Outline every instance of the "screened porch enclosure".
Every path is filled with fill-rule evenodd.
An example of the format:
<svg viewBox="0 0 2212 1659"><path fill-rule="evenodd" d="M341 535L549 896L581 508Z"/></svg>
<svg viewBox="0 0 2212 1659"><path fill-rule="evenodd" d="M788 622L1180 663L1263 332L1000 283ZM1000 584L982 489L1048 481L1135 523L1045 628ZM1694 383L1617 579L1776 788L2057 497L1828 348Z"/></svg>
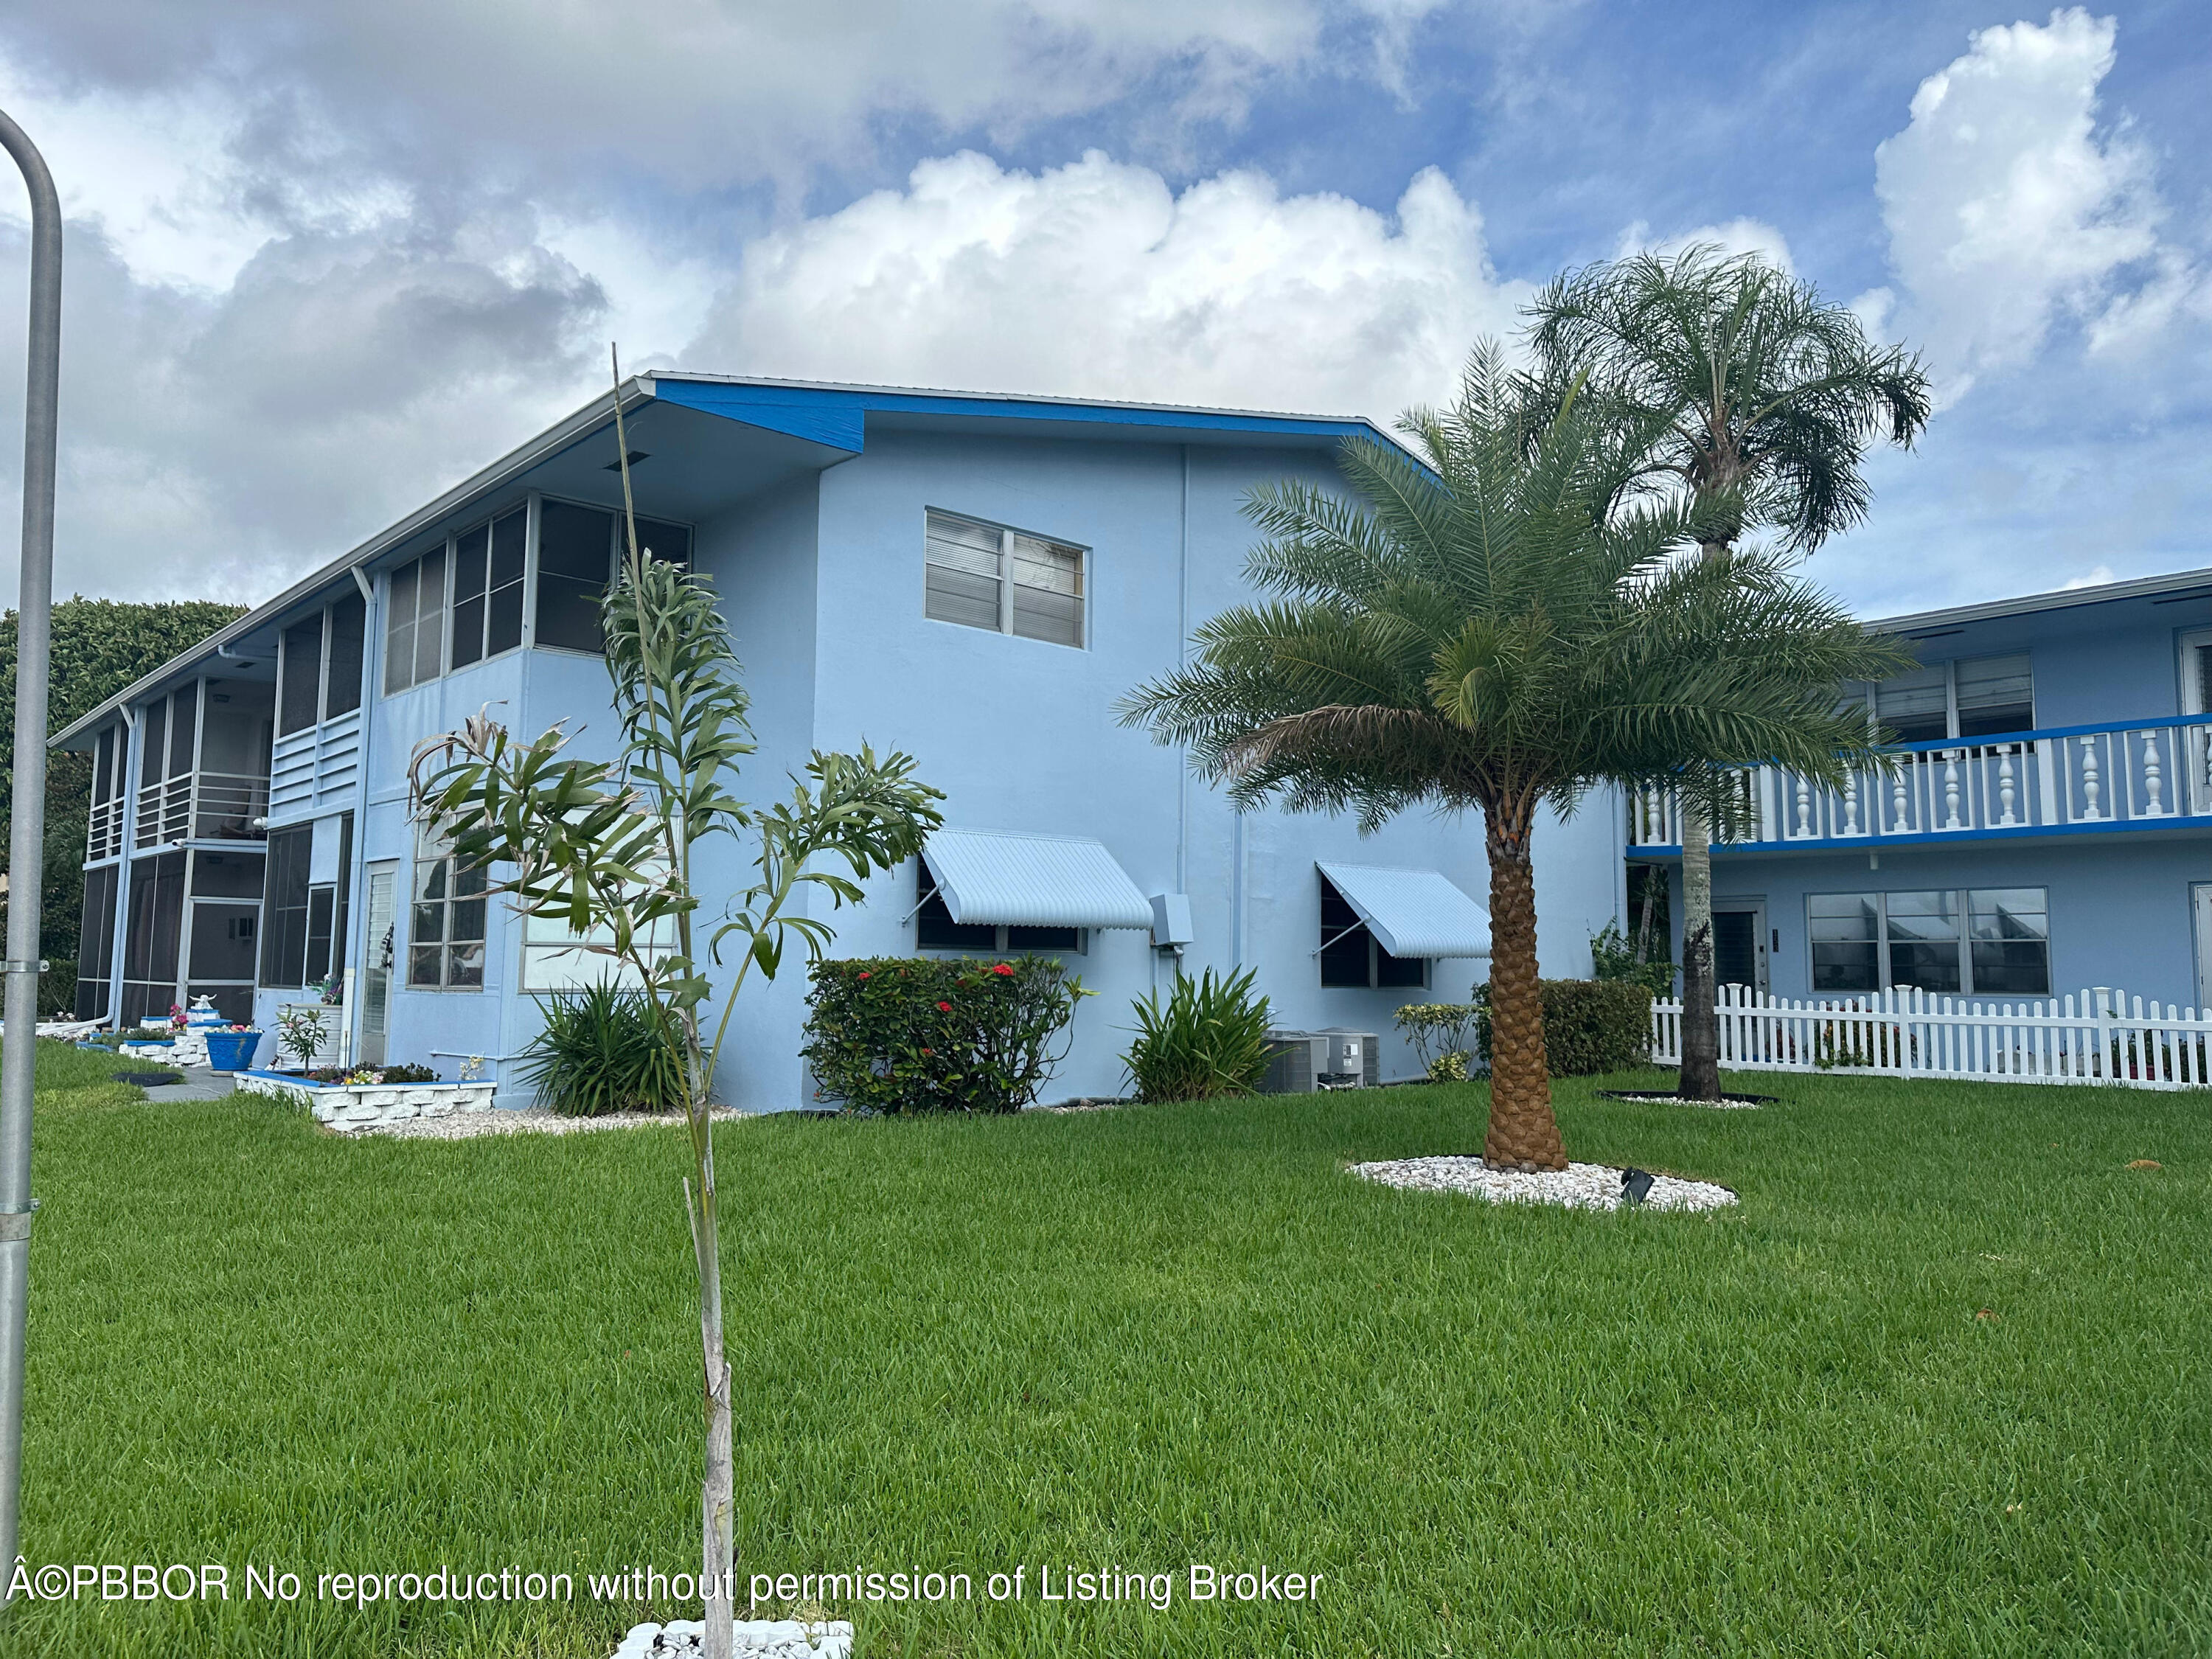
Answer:
<svg viewBox="0 0 2212 1659"><path fill-rule="evenodd" d="M270 684L235 680L199 680L146 706L140 716L138 785L133 849L139 851L199 840L258 840L263 833L256 824L268 811L269 767L275 709L274 689ZM94 832L96 840L102 822L95 813Z"/></svg>
<svg viewBox="0 0 2212 1659"><path fill-rule="evenodd" d="M264 862L262 852L193 848L164 852L131 860L123 947L122 996L117 1012L125 1024L167 1015L173 1006L188 1006L197 996L211 996L216 1009L234 1022L251 1020ZM97 981L80 979L80 1016L94 1018L106 1011L87 1011L86 1003L105 998L106 976ZM102 884L112 915L114 870L111 866ZM93 921L94 889L88 878L87 924Z"/></svg>

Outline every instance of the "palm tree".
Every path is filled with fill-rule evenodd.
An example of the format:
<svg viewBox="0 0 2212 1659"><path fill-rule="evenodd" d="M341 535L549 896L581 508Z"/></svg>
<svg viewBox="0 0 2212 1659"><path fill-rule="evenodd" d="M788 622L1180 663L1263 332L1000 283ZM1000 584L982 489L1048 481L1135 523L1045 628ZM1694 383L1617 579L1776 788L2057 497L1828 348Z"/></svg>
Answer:
<svg viewBox="0 0 2212 1659"><path fill-rule="evenodd" d="M1340 459L1353 499L1298 482L1255 490L1246 508L1267 538L1248 559L1248 578L1269 598L1225 611L1198 629L1194 660L1125 698L1121 717L1191 750L1194 764L1248 806L1275 797L1292 811L1356 811L1364 830L1417 803L1484 815L1492 915L1492 1075L1485 1158L1497 1167L1560 1169L1567 1162L1550 1104L1538 976L1532 840L1545 808L1565 813L1595 783L1710 782L1725 764L1764 756L1828 778L1868 750L1865 729L1836 710L1838 683L1889 672L1899 659L1830 601L1792 578L1781 555L1742 550L1718 561L1686 557L1698 522L1689 501L1624 497L1640 457L1601 410L1571 398L1534 432L1525 426L1526 392L1488 343L1476 349L1450 410L1413 411L1399 423L1421 459L1375 441L1348 441Z"/></svg>
<svg viewBox="0 0 2212 1659"><path fill-rule="evenodd" d="M1726 258L1717 246L1698 244L1671 256L1644 254L1561 275L1528 306L1539 408L1557 405L1572 386L1606 405L1624 431L1643 433L1642 453L1626 487L1664 485L1702 505L1698 541L1708 557L1724 556L1747 527L1771 528L1790 550L1805 551L1865 517L1872 497L1860 465L1877 436L1909 448L1931 413L1930 384L1916 355L1872 344L1856 315L1752 253ZM1684 882L1682 1097L1709 1100L1719 1097L1711 901L1710 816L1691 799L1681 817Z"/></svg>

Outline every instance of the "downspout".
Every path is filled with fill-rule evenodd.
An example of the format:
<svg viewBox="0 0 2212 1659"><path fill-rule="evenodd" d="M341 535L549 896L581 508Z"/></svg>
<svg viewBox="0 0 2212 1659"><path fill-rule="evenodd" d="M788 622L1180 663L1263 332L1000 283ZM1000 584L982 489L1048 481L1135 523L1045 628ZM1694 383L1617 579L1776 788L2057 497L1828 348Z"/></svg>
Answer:
<svg viewBox="0 0 2212 1659"><path fill-rule="evenodd" d="M110 1023L118 1029L129 935L128 924L131 872L134 868L139 783L142 765L143 731L138 710L127 703L121 709L124 726L124 791L122 803L122 836L115 914L112 920L112 939L108 1006Z"/></svg>
<svg viewBox="0 0 2212 1659"><path fill-rule="evenodd" d="M1190 483L1190 453L1188 443L1180 446L1181 487L1179 510L1177 653L1179 670L1188 666L1189 629L1189 556L1188 516ZM1176 881L1177 892L1188 894L1188 754L1187 745L1179 745Z"/></svg>
<svg viewBox="0 0 2212 1659"><path fill-rule="evenodd" d="M367 926L365 908L368 799L374 704L371 698L377 684L383 638L376 588L356 565L348 569L364 601L361 702L358 706L356 780L349 851L352 868L345 873L349 887L347 961L343 968L347 1022L343 1048L349 1064L360 1055L364 1009L358 992L365 979L366 956L362 948ZM403 868L411 871L411 861L403 861Z"/></svg>

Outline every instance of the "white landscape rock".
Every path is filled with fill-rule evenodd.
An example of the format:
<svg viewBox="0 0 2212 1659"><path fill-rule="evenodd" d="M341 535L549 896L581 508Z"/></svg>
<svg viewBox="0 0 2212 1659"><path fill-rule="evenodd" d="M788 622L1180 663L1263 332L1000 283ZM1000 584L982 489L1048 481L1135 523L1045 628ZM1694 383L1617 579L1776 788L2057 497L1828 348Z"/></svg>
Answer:
<svg viewBox="0 0 2212 1659"><path fill-rule="evenodd" d="M735 1621L733 1652L742 1659L849 1659L853 1649L854 1628L849 1621L836 1620L807 1625L796 1620L739 1620ZM611 1659L687 1659L703 1653L703 1623L695 1620L673 1620L665 1625L641 1624L631 1628L617 1649Z"/></svg>
<svg viewBox="0 0 2212 1659"><path fill-rule="evenodd" d="M1352 1164L1351 1173L1390 1186L1414 1190L1459 1192L1494 1203L1547 1204L1601 1210L1622 1206L1622 1170L1593 1164L1571 1164L1565 1171L1527 1171L1491 1169L1480 1157L1442 1156ZM1738 1203L1737 1195L1729 1188L1712 1183L1656 1174L1642 1207L1671 1211L1710 1211Z"/></svg>

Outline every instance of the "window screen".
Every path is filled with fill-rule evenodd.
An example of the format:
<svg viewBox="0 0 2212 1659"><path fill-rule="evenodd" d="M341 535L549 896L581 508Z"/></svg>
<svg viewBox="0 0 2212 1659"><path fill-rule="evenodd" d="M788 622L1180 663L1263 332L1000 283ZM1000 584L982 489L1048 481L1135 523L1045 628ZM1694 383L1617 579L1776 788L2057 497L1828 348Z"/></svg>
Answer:
<svg viewBox="0 0 2212 1659"><path fill-rule="evenodd" d="M331 606L324 711L325 720L357 709L360 703L367 604L356 591Z"/></svg>
<svg viewBox="0 0 2212 1659"><path fill-rule="evenodd" d="M641 550L657 560L686 568L690 568L692 554L692 536L689 526L639 516L635 522Z"/></svg>
<svg viewBox="0 0 2212 1659"><path fill-rule="evenodd" d="M452 640L448 660L456 670L481 659L484 653L484 629L489 561L490 526L487 523L464 532L455 539L453 548L453 572L451 616Z"/></svg>
<svg viewBox="0 0 2212 1659"><path fill-rule="evenodd" d="M283 736L317 724L320 717L324 613L318 611L313 617L284 629L282 635L281 683L277 697L277 733Z"/></svg>
<svg viewBox="0 0 2212 1659"><path fill-rule="evenodd" d="M933 619L994 630L1000 629L1000 600L1003 532L999 529L933 511L927 517L926 552L926 615Z"/></svg>
<svg viewBox="0 0 2212 1659"><path fill-rule="evenodd" d="M604 510L546 500L540 504L538 568L535 644L596 653L602 650L601 604L612 568L615 516Z"/></svg>
<svg viewBox="0 0 2212 1659"><path fill-rule="evenodd" d="M519 507L496 520L464 532L453 542L453 591L451 611L450 667L457 669L520 646L527 510Z"/></svg>
<svg viewBox="0 0 2212 1659"><path fill-rule="evenodd" d="M2028 731L2034 726L2031 659L2027 653L1962 660L1954 664L1959 737L1969 737Z"/></svg>
<svg viewBox="0 0 2212 1659"><path fill-rule="evenodd" d="M446 550L439 547L394 571L390 580L384 684L386 695L439 678L443 669L447 581Z"/></svg>
<svg viewBox="0 0 2212 1659"><path fill-rule="evenodd" d="M1875 705L1879 722L1900 743L1936 740L1949 737L1948 665L1941 664L1882 682L1876 689Z"/></svg>
<svg viewBox="0 0 2212 1659"><path fill-rule="evenodd" d="M1017 533L1010 536L1014 582L1012 595L1012 632L1019 635L1078 647L1083 644L1083 556L1081 550Z"/></svg>
<svg viewBox="0 0 2212 1659"><path fill-rule="evenodd" d="M271 832L267 844L266 872L261 916L261 985L273 988L297 988L305 986L309 895L309 878L313 843L313 825L304 824Z"/></svg>
<svg viewBox="0 0 2212 1659"><path fill-rule="evenodd" d="M934 619L1079 647L1084 644L1084 549L933 509L925 515L925 615Z"/></svg>

